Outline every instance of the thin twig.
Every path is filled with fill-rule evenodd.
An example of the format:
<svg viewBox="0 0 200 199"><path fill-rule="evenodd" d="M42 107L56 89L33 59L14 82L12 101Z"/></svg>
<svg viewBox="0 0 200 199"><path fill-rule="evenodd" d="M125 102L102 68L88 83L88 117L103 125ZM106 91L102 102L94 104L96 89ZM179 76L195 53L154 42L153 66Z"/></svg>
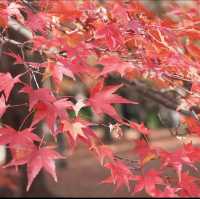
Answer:
<svg viewBox="0 0 200 199"><path fill-rule="evenodd" d="M18 127L18 131L20 131L29 117L33 112L33 109L24 119L19 128Z"/></svg>
<svg viewBox="0 0 200 199"><path fill-rule="evenodd" d="M27 106L29 104L27 103L22 103L24 104L19 104L13 105L9 104L8 106L9 108L13 108L23 106Z"/></svg>
<svg viewBox="0 0 200 199"><path fill-rule="evenodd" d="M137 170L141 169L140 164L139 166L139 161L137 160L132 160L125 158L123 158L117 155L114 155L114 157L116 160L120 160L124 162L126 163L124 164L126 164L135 170Z"/></svg>

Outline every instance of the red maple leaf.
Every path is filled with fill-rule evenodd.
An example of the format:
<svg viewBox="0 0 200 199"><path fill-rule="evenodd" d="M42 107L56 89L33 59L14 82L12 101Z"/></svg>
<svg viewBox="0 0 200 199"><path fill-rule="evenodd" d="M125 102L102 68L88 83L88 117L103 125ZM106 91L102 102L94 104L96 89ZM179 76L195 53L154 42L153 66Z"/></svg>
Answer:
<svg viewBox="0 0 200 199"><path fill-rule="evenodd" d="M150 133L149 129L147 129L144 125L144 123L139 124L133 121L130 122L130 127L137 130L138 132L144 134L145 135L149 135Z"/></svg>
<svg viewBox="0 0 200 199"><path fill-rule="evenodd" d="M46 33L46 28L48 27L46 27L48 23L48 21L50 21L47 15L46 14L46 13L39 12L36 14L35 14L31 11L30 10L26 10L27 18L27 20L25 22L25 26L32 30L34 32Z"/></svg>
<svg viewBox="0 0 200 199"><path fill-rule="evenodd" d="M20 11L21 10L24 8L23 6L16 2L13 2L9 3L9 4L7 8L7 12L10 17L12 16L13 17L17 17L15 18L21 22L23 22L24 18Z"/></svg>
<svg viewBox="0 0 200 199"><path fill-rule="evenodd" d="M31 126L33 126L35 125L42 120L45 119L45 121L47 125L54 135L55 135L55 121L57 117L56 109L54 105L53 107L53 104L49 103L39 102L34 106L34 108L36 111L34 115L34 116Z"/></svg>
<svg viewBox="0 0 200 199"><path fill-rule="evenodd" d="M178 197L177 193L175 193L181 190L181 188L175 188L168 185L163 189L165 190L160 191L162 190L157 190L156 197L169 197L172 198L170 197L174 198L172 197Z"/></svg>
<svg viewBox="0 0 200 199"><path fill-rule="evenodd" d="M192 134L195 134L199 136L200 134L200 126L199 121L194 118L190 117L186 118L185 120L189 130Z"/></svg>
<svg viewBox="0 0 200 199"><path fill-rule="evenodd" d="M123 44L123 38L119 28L117 25L118 24L111 23L109 24L99 23L96 29L95 36L95 37L98 42L99 39L99 42L107 47L110 51L115 50L120 47L121 44Z"/></svg>
<svg viewBox="0 0 200 199"><path fill-rule="evenodd" d="M181 196L186 197L196 196L200 196L199 192L199 188L200 188L195 182L199 181L199 179L193 176L189 175L189 172L182 172L181 175L181 180L178 185L182 189L180 193Z"/></svg>
<svg viewBox="0 0 200 199"><path fill-rule="evenodd" d="M2 117L5 112L7 108L7 105L5 104L5 100L4 96L1 96L0 99L0 119Z"/></svg>
<svg viewBox="0 0 200 199"><path fill-rule="evenodd" d="M143 165L150 160L155 158L156 156L157 158L157 153L155 149L153 148L147 143L143 140L139 140L135 142L137 144L134 147L133 151L137 153L135 154L138 154L141 162L141 165Z"/></svg>
<svg viewBox="0 0 200 199"><path fill-rule="evenodd" d="M186 47L190 55L191 53L192 56L193 57L198 60L200 57L200 48L198 46L191 43L186 46Z"/></svg>
<svg viewBox="0 0 200 199"><path fill-rule="evenodd" d="M35 149L30 156L27 162L27 170L28 180L27 191L29 190L31 185L33 181L39 173L42 168L48 172L54 179L57 183L57 178L55 168L55 164L54 160L64 158L64 157L60 155L60 154L53 150L48 147L45 147L41 148L35 148Z"/></svg>
<svg viewBox="0 0 200 199"><path fill-rule="evenodd" d="M117 190L124 185L127 186L128 190L130 190L129 181L133 180L134 179L134 175L133 174L130 170L125 164L120 161L115 161L111 163L107 163L103 166L106 168L111 170L111 176L101 182L102 183L112 183L116 185L116 190Z"/></svg>
<svg viewBox="0 0 200 199"><path fill-rule="evenodd" d="M56 99L50 89L44 88L40 88L35 90L31 87L30 86L27 86L23 87L20 91L20 92L24 92L24 93L28 94L29 98L29 110L30 110L39 102L47 103L51 103L55 101Z"/></svg>
<svg viewBox="0 0 200 199"><path fill-rule="evenodd" d="M0 73L0 92L3 91L5 95L6 99L6 101L7 101L13 87L15 83L21 82L20 81L19 76L17 76L13 78L12 77L10 73Z"/></svg>
<svg viewBox="0 0 200 199"><path fill-rule="evenodd" d="M64 22L69 20L73 20L77 18L81 17L82 12L78 9L76 1L66 1L60 0L55 2L53 1L49 4L50 6L50 10L49 8L48 13L52 15L52 16L56 16L60 18L61 22Z"/></svg>
<svg viewBox="0 0 200 199"><path fill-rule="evenodd" d="M181 37L186 36L190 38L190 40L199 40L200 38L199 30L197 29L192 28L190 29L182 29L182 30L177 32L177 36Z"/></svg>
<svg viewBox="0 0 200 199"><path fill-rule="evenodd" d="M200 161L200 148L197 146L195 146L191 143L193 142L186 144L184 144L184 149L186 153L193 163L198 162Z"/></svg>
<svg viewBox="0 0 200 199"><path fill-rule="evenodd" d="M133 193L136 193L142 191L144 188L146 192L147 193L151 196L156 196L156 194L158 191L156 184L165 185L164 181L163 180L160 176L160 173L157 171L153 169L151 169L151 170L147 172L143 175L142 176L138 176L134 177L134 181L135 179L137 182L134 188Z"/></svg>
<svg viewBox="0 0 200 199"><path fill-rule="evenodd" d="M94 151L96 153L97 157L99 160L102 166L104 162L104 159L108 158L108 159L112 160L114 159L114 155L112 149L105 145L102 145L98 146L92 145L90 148L90 150Z"/></svg>
<svg viewBox="0 0 200 199"><path fill-rule="evenodd" d="M111 15L113 19L116 19L116 24L117 22L120 26L126 27L128 24L129 20L128 11L127 7L124 6L123 2L120 1L116 2L112 3L114 2L109 1L108 4L110 12ZM109 4L110 2L110 6Z"/></svg>
<svg viewBox="0 0 200 199"><path fill-rule="evenodd" d="M5 27L8 25L8 10L7 12L8 2L6 0L2 0L0 3L0 9L1 13L0 20L0 26Z"/></svg>
<svg viewBox="0 0 200 199"><path fill-rule="evenodd" d="M59 62L55 63L51 62L48 62L48 68L52 76L53 80L54 81L56 86L59 86L61 82L63 79L63 75L67 75L65 76L70 77L74 80L75 80L75 78L72 71L68 68L63 65L63 64Z"/></svg>
<svg viewBox="0 0 200 199"><path fill-rule="evenodd" d="M33 130L32 128L28 128L21 131L17 131L11 127L10 126L7 126L0 128L0 144L9 144L10 146L14 145L14 144L19 142L24 143L29 143L35 141L40 141L40 139L36 134L32 132Z"/></svg>
<svg viewBox="0 0 200 199"><path fill-rule="evenodd" d="M61 123L61 131L66 133L71 150L74 150L75 147L77 142L79 139L90 146L92 145L91 138L91 137L96 138L97 138L95 132L90 128L88 127L92 125L93 124L89 122L78 117L72 120L62 120Z"/></svg>
<svg viewBox="0 0 200 199"><path fill-rule="evenodd" d="M102 71L99 75L99 76L108 74L112 72L116 72L120 73L121 76L124 76L126 71L128 70L126 69L130 69L134 67L133 66L131 63L127 62L123 62L119 57L115 56L104 56L100 58L99 64L100 64L104 65L104 67Z"/></svg>
<svg viewBox="0 0 200 199"><path fill-rule="evenodd" d="M69 61L69 59L62 57L57 57L57 59L63 66L62 70L65 71L65 75L66 75L72 78L73 79L75 79L74 75L85 74L96 74L96 70L94 67L88 66L86 62L81 60L84 58L82 57L80 57L80 53L83 57L84 56L88 55L87 50L86 48L85 51L87 52L79 52L82 50L75 48L68 48L67 46L67 50L69 57L74 57L73 60ZM79 48L83 47L81 45L77 47L81 47ZM83 54L86 53L86 55ZM83 49L84 51L84 48Z"/></svg>
<svg viewBox="0 0 200 199"><path fill-rule="evenodd" d="M104 113L108 114L110 116L120 122L122 122L121 118L120 117L116 111L112 106L111 104L123 103L136 104L136 102L131 101L113 93L117 91L119 88L123 86L122 84L115 86L107 86L103 88L103 81L100 81L92 90L91 88L90 97L86 103L86 106L91 106L95 113L99 115L103 114Z"/></svg>
<svg viewBox="0 0 200 199"><path fill-rule="evenodd" d="M5 54L15 59L14 65L15 64L23 64L24 62L23 58L19 55L18 55L11 51L12 52L4 52L4 54Z"/></svg>
<svg viewBox="0 0 200 199"><path fill-rule="evenodd" d="M10 152L11 150L12 160L5 165L4 164L4 168L10 167L11 166L15 166L17 169L17 166L21 165L26 164L30 156L35 149L35 144L31 142L24 142L18 141L17 143L10 145L9 146Z"/></svg>
<svg viewBox="0 0 200 199"><path fill-rule="evenodd" d="M42 120L45 119L45 120L53 135L55 135L56 134L55 127L56 120L58 117L63 120L68 118L67 114L66 109L72 109L73 105L73 103L66 98L60 99L58 101L50 90L46 88L42 88L34 90L31 87L27 86L21 89L21 92L26 92L29 96L29 110L30 110L34 108L36 110L31 126L35 125Z"/></svg>
<svg viewBox="0 0 200 199"><path fill-rule="evenodd" d="M0 145L8 144L9 147L11 151L13 158L10 163L9 162L6 166L18 165L25 164L28 158L34 147L33 141L34 142L35 141L39 142L40 141L40 137L36 135L36 134L32 132L33 130L32 128L28 128L21 131L17 131L11 127L7 126L0 128Z"/></svg>
<svg viewBox="0 0 200 199"><path fill-rule="evenodd" d="M60 119L67 119L68 117L67 112L66 114L66 109L71 109L73 105L70 101L68 101L65 99L59 99L61 100L56 100L52 103L45 102L47 103L42 102L38 102L34 107L34 108L36 111L34 118L31 125L33 126L43 119L45 119L46 122L51 131L52 131L53 135L55 135L55 124L56 120L59 116Z"/></svg>
<svg viewBox="0 0 200 199"><path fill-rule="evenodd" d="M169 166L173 167L176 171L179 179L179 183L181 180L181 176L182 168L184 164L189 166L195 169L196 171L196 167L194 166L192 161L187 153L187 152L184 148L180 148L175 151L171 152L168 152L161 149L158 150L159 155L162 162L162 168Z"/></svg>

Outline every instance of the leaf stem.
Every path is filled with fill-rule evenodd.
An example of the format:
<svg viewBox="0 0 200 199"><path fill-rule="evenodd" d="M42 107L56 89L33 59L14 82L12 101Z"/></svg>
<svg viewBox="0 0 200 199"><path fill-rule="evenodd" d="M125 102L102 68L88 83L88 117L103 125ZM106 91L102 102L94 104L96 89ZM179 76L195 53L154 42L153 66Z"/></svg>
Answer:
<svg viewBox="0 0 200 199"><path fill-rule="evenodd" d="M18 131L20 131L29 117L33 112L33 109L24 119L21 124L19 128L18 127Z"/></svg>
<svg viewBox="0 0 200 199"><path fill-rule="evenodd" d="M8 105L9 108L20 107L20 106L24 106L29 105L27 103L23 103L23 104L10 105Z"/></svg>
<svg viewBox="0 0 200 199"><path fill-rule="evenodd" d="M43 142L44 142L45 134L43 132L43 135L39 145L39 147L40 149Z"/></svg>

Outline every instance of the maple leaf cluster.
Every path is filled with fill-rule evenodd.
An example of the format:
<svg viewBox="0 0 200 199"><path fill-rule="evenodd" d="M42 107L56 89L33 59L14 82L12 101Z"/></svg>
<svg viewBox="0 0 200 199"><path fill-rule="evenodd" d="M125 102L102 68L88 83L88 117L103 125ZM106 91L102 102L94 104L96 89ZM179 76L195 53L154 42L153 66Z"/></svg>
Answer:
<svg viewBox="0 0 200 199"><path fill-rule="evenodd" d="M0 11L1 43L10 42L14 44L19 48L20 54L16 54L11 50L2 54L13 59L13 63L16 68L22 63L26 71L13 77L10 72L0 73L0 118L14 105L8 103L13 88L19 83L22 87L18 93L28 95L28 109L29 113L17 130L5 124L0 129L0 145L7 145L11 152L12 160L3 167L26 165L28 180L27 191L29 190L33 181L42 169L46 170L57 182L55 160L65 158L44 140L45 133L41 138L35 130L42 121L47 127L56 144L58 134L64 134L69 144L69 149L73 152L79 143L84 143L93 153L103 167L110 170L111 174L103 183L112 183L116 186L116 190L125 185L131 193L135 194L144 190L148 195L157 197L200 196L199 187L199 178L190 174L190 170L199 172L196 165L200 160L198 147L191 144L186 144L172 152L165 151L164 149L154 148L148 143L142 140L134 142L133 154L137 156L137 160L133 161L120 158L107 146L102 143L93 127L103 124L82 117L80 113L83 108L91 109L92 113L100 116L105 114L114 120L116 124L104 125L117 133L119 138L123 137L122 125L136 130L145 137L152 133L143 123L127 120L120 115L113 105L118 104L127 104L133 106L139 103L123 97L116 93L120 88L125 87L124 83L111 85L106 83L107 78L113 75L131 82L132 80L149 79L155 82L157 88L175 88L179 87L187 91L187 95L182 97L182 105L188 109L198 105L200 101L200 65L199 61L200 55L199 41L200 37L200 1L191 1L192 7L188 5L183 6L175 1L168 1L168 5L165 9L165 16L158 16L139 1L120 0L116 1L84 0L59 0L55 1L47 0L34 1L14 0L1 0L0 5ZM66 78L70 79L75 82L81 82L86 88L88 96L84 99L76 99L69 95L62 96L62 84ZM6 33L10 27L12 20L29 32L27 40L22 43L9 38ZM200 124L197 112L194 117L190 116L183 116L181 122L185 124L189 133L199 136ZM26 51L30 54L37 52L44 58L42 62L31 61L25 58ZM52 86L39 85L35 74L41 75L43 81L49 78ZM34 87L31 80L29 85L21 79L27 73L34 81ZM153 161L160 161L156 168L145 169ZM24 128L24 123L33 114L32 122L28 128ZM169 169L176 174L170 177L164 172ZM184 86L185 81L190 82L191 87L188 91ZM29 49L24 50L24 45Z"/></svg>

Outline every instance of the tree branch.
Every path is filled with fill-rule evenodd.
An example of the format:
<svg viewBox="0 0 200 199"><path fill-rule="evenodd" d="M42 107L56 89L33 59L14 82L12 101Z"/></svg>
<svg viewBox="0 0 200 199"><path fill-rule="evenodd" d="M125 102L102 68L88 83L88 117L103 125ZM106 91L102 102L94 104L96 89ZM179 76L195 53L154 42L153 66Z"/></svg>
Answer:
<svg viewBox="0 0 200 199"><path fill-rule="evenodd" d="M195 117L193 118L198 119L196 113L195 115L194 111L186 110L183 109L177 110L178 106L178 103L173 99L166 95L166 94L159 91L155 89L147 87L145 83L140 82L137 80L132 80L130 81L124 78L121 78L121 82L128 86L131 86L135 88L136 90L137 91L144 96L149 98L158 103L168 108L176 111L183 115L188 116Z"/></svg>

